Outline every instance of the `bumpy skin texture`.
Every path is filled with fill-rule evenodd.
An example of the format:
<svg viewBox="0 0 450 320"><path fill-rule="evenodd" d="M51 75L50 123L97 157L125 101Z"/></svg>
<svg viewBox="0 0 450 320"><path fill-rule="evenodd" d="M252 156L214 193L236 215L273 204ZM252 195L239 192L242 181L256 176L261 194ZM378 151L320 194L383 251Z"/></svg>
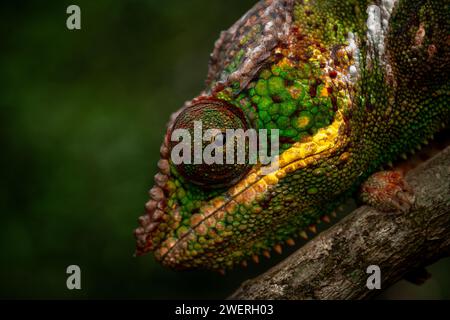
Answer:
<svg viewBox="0 0 450 320"><path fill-rule="evenodd" d="M173 123L179 112L172 116L161 150L159 167L146 209L135 232L138 255L151 251L163 265L178 269L202 268L219 270L230 268L249 259L257 260L260 254L267 256L272 248L279 252L281 243L290 243L321 218L330 213L359 187L363 181L382 165L432 139L433 134L448 125L450 118L449 96L450 82L450 11L448 0L384 0L380 1L352 0L267 0L260 2L219 38L212 54L206 89L196 98L186 103L183 110L209 99L224 101L242 109L253 128L280 128L281 153L278 159L279 170L267 175L263 175L260 164L255 166L231 187L213 189L192 184L180 174L170 160L170 134Z"/></svg>

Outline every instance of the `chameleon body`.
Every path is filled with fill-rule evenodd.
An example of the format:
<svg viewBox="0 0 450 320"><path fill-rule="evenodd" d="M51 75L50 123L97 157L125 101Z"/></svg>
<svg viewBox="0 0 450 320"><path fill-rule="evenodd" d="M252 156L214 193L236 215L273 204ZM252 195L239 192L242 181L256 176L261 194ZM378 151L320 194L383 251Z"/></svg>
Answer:
<svg viewBox="0 0 450 320"><path fill-rule="evenodd" d="M135 231L138 255L151 251L163 265L177 269L199 268L221 270L252 259L256 261L260 255L269 256L271 250L280 251L280 244L293 242L292 238L302 235L321 218L332 212L381 166L427 142L437 132L449 125L450 53L450 2L446 0L315 0L266 0L258 3L228 30L222 33L213 50L205 89L199 96L188 102L171 118L161 150L161 159L145 214L139 219L140 225ZM194 106L197 110L196 117L202 119L227 108L239 108L252 128L279 128L281 145L278 171L262 175L262 165L254 165L228 185L213 186L210 174L205 185L193 184L170 160L170 135L177 118L188 116ZM196 173L201 178L202 172L209 173L204 167Z"/></svg>

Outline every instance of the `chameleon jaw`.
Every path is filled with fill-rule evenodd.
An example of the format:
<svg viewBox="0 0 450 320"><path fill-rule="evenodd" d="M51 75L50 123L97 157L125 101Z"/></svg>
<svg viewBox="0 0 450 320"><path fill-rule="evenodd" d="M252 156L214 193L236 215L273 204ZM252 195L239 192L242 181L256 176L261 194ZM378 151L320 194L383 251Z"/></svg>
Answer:
<svg viewBox="0 0 450 320"><path fill-rule="evenodd" d="M227 260L227 250L239 252L229 248L237 245L229 242L232 237L234 230L226 226L228 217L237 211L240 206L254 207L253 215L256 220L263 208L258 205L263 199L286 175L314 164L319 158L328 157L345 148L347 141L345 132L347 126L342 115L338 111L332 125L319 130L316 134L305 141L296 143L290 148L282 153L276 160L278 169L268 174L264 171L267 167L255 167L240 181L228 190L224 194L214 198L204 205L191 217L189 230L178 238L172 236L164 240L159 247L155 249L155 256L164 265L176 269L187 269L199 267L214 269L223 268L222 264L215 263L218 257L214 257L214 251L224 255L220 259L231 261L231 266L244 258L237 255ZM248 234L248 242L258 235ZM240 229L237 225L235 229Z"/></svg>

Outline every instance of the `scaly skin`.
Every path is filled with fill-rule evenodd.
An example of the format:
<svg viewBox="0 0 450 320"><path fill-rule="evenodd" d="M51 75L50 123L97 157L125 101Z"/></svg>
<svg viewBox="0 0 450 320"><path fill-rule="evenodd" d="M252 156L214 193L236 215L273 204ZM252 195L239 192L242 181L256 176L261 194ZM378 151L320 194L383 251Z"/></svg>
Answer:
<svg viewBox="0 0 450 320"><path fill-rule="evenodd" d="M138 255L153 251L156 259L166 266L178 269L202 268L219 270L226 269L262 254L267 256L272 248L279 252L281 243L288 242L333 210L355 191L376 169L424 143L449 123L450 10L448 0L399 0L385 1L348 0L308 1L274 0L260 2L218 40L211 58L206 90L196 98L186 103L182 110L209 100L226 102L241 109L253 128L279 128L282 145L278 170L268 175L261 174L261 165L255 165L241 178L228 187L215 188L197 185L184 178L170 161L170 135L176 114L172 117L162 146L159 167L146 209L135 232Z"/></svg>

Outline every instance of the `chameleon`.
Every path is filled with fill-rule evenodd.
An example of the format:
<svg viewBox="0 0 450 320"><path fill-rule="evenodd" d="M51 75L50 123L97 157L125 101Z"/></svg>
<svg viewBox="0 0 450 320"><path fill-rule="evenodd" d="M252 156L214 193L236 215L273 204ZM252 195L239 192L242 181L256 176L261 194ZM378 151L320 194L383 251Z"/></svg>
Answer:
<svg viewBox="0 0 450 320"><path fill-rule="evenodd" d="M208 269L222 272L252 260L258 262L261 256L269 257L272 251L281 252L283 244L293 245L297 237L307 237L307 230L314 230L318 221L325 220L343 203L360 189L363 201L386 210L408 209L413 201L413 194L398 173L379 169L428 143L436 133L448 127L450 116L450 0L264 0L259 2L230 28L222 32L211 54L205 89L171 116L161 148L155 184L149 192L150 199L135 231L137 256L151 252L162 265L176 270L195 269ZM280 152L276 159L278 169L263 174L264 164L174 164L170 157L173 144L171 133L178 128L191 128L194 120L202 121L206 128L279 129Z"/></svg>

